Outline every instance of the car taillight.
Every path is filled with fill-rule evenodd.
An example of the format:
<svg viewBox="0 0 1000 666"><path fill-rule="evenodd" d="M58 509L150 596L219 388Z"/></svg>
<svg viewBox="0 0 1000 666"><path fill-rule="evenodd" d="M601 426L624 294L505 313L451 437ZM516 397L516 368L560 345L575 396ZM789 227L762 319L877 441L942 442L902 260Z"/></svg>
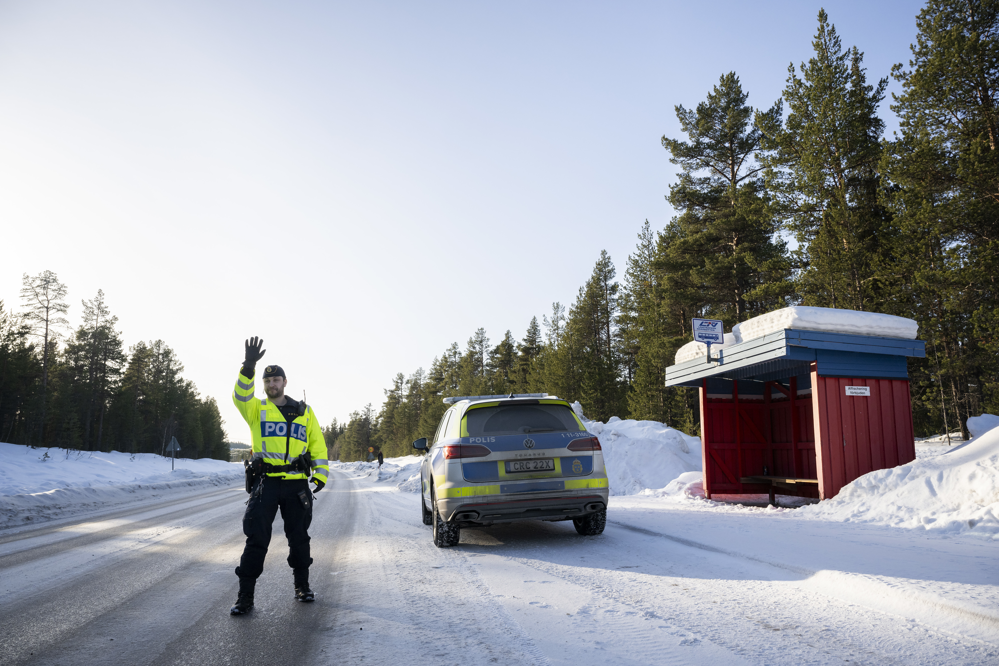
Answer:
<svg viewBox="0 0 1000 666"><path fill-rule="evenodd" d="M485 446L468 444L460 444L458 445L449 445L444 447L444 456L447 459L480 457L491 455L492 451Z"/></svg>
<svg viewBox="0 0 1000 666"><path fill-rule="evenodd" d="M601 446L597 437L589 437L574 440L568 445L567 449L574 451L602 451Z"/></svg>

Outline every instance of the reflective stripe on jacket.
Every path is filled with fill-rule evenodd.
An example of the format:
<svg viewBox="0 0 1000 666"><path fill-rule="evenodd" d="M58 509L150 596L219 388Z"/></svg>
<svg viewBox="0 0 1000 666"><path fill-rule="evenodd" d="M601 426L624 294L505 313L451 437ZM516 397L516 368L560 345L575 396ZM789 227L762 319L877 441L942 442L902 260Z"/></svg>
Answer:
<svg viewBox="0 0 1000 666"><path fill-rule="evenodd" d="M233 393L233 401L250 428L253 441L252 449L254 458L262 458L265 464L281 466L289 464L305 450L309 451L312 461L312 475L323 483L327 483L329 473L327 449L320 425L311 407L307 406L305 414L297 417L289 424L280 409L265 398L260 400L254 396L254 378L245 376L240 372ZM308 477L303 473L267 472L268 476L290 479L304 479Z"/></svg>

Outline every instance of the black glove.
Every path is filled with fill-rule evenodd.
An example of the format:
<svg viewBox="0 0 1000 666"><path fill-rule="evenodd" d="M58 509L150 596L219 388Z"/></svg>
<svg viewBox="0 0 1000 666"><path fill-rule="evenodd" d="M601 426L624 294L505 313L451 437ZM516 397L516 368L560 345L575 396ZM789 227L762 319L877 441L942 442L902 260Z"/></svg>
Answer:
<svg viewBox="0 0 1000 666"><path fill-rule="evenodd" d="M242 374L247 377L252 377L254 373L256 362L262 358L266 350L261 350L263 340L255 336L245 341L245 357Z"/></svg>
<svg viewBox="0 0 1000 666"><path fill-rule="evenodd" d="M316 487L313 491L314 493L320 491L325 487L325 483L322 481L315 478L313 478L312 481L316 486Z"/></svg>

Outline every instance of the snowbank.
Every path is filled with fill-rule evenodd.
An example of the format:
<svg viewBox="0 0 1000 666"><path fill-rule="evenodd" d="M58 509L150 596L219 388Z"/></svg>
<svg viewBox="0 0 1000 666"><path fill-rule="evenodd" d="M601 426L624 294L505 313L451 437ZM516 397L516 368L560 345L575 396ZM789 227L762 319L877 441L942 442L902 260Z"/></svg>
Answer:
<svg viewBox="0 0 1000 666"><path fill-rule="evenodd" d="M589 432L597 436L601 444L611 495L625 495L642 493L652 489L661 489L685 473L697 472L699 481L702 467L700 439L653 421L622 420L614 416L606 423L585 419L579 401L572 406Z"/></svg>
<svg viewBox="0 0 1000 666"><path fill-rule="evenodd" d="M388 487L394 487L402 492L413 493L419 493L421 488L420 475L420 466L423 459L422 456L412 455L395 458L385 458L381 470L376 462L369 462L359 461L342 463L338 461L330 461L330 468L343 472L355 477L370 477L373 482L384 484Z"/></svg>
<svg viewBox="0 0 1000 666"><path fill-rule="evenodd" d="M175 459L173 472L170 459L153 454L138 454L87 452L54 448L36 448L0 442L0 527L33 523L69 516L110 505L133 502L171 492L181 492L207 486L227 486L242 482L244 474L242 464L208 459Z"/></svg>
<svg viewBox="0 0 1000 666"><path fill-rule="evenodd" d="M89 452L55 448L37 448L0 442L0 496L42 493L58 489L81 488L138 483L158 483L177 478L196 478L217 475L243 477L243 463L203 459L195 460L179 458L174 461L174 469L171 473L171 459L154 454L140 454Z"/></svg>
<svg viewBox="0 0 1000 666"><path fill-rule="evenodd" d="M890 469L871 472L848 484L832 499L799 509L796 513L802 517L844 522L860 522L930 530L942 533L969 533L985 535L993 539L998 539L1000 504L998 492L998 456L1000 449L997 427L939 456L921 459Z"/></svg>
<svg viewBox="0 0 1000 666"><path fill-rule="evenodd" d="M810 330L909 339L915 339L917 335L918 325L914 320L886 314L829 308L798 306L793 306L755 317L734 327L733 334L738 342L748 341L784 329Z"/></svg>
<svg viewBox="0 0 1000 666"><path fill-rule="evenodd" d="M1000 416L989 414L983 414L977 417L972 417L967 420L967 426L972 438L977 438L990 431L1000 426Z"/></svg>
<svg viewBox="0 0 1000 666"><path fill-rule="evenodd" d="M584 418L578 402L572 405L589 432L597 436L600 441L612 495L637 494L663 488L686 473L694 472L695 483L700 489L701 479L701 451L699 438L689 436L657 422L649 421L623 420L613 417L606 424ZM356 477L370 477L372 481L409 493L420 493L420 455L386 459L380 471L376 462L331 462L330 467Z"/></svg>

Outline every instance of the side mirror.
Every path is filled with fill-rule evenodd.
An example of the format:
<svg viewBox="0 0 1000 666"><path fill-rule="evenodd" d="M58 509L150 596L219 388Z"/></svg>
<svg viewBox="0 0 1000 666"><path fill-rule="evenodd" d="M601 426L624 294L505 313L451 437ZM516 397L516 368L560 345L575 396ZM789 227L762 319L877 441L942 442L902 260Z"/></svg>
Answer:
<svg viewBox="0 0 1000 666"><path fill-rule="evenodd" d="M420 438L413 442L412 445L413 448L426 453L427 447L427 438Z"/></svg>

